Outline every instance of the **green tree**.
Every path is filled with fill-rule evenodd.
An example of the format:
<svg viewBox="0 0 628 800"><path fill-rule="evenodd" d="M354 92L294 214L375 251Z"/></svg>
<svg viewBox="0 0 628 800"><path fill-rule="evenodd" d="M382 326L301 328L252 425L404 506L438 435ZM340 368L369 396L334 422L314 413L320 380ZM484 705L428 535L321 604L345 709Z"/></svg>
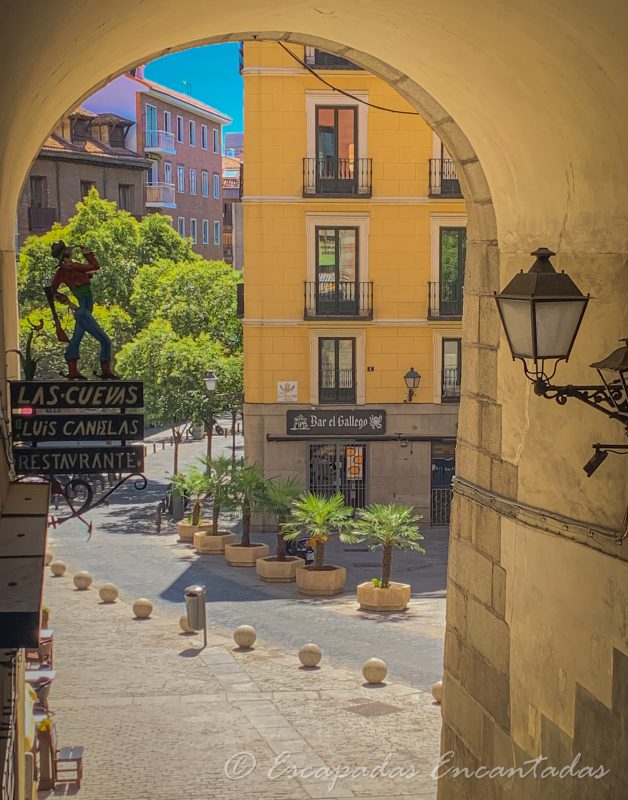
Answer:
<svg viewBox="0 0 628 800"><path fill-rule="evenodd" d="M58 264L49 252L52 243L61 239L69 245L80 244L92 249L102 267L93 277L95 300L102 304L116 304L128 310L134 277L140 266L161 259L175 259L179 262L199 261L199 256L193 253L190 240L185 239L172 229L169 218L158 214L149 215L140 223L129 212L118 209L116 203L101 198L94 187L76 207L76 213L65 226L56 223L50 231L40 236L30 236L21 248L18 269L19 300L23 312L42 304L43 286L48 286Z"/></svg>
<svg viewBox="0 0 628 800"><path fill-rule="evenodd" d="M302 493L303 489L299 481L293 477L282 480L272 479L268 481L263 499L261 504L264 511L275 516L278 525L277 542L277 560L282 562L286 561L286 546L283 534L285 524L288 520L294 503Z"/></svg>
<svg viewBox="0 0 628 800"><path fill-rule="evenodd" d="M205 333L196 338L178 336L168 321L161 319L155 319L121 350L116 361L116 368L120 375L128 379L142 380L144 384L144 404L146 417L153 422L170 425L174 442L174 475L178 472L179 447L183 434L182 423L199 420L199 409L203 408L207 396L204 383L204 376L209 369L218 370L225 357L224 348Z"/></svg>
<svg viewBox="0 0 628 800"><path fill-rule="evenodd" d="M243 520L241 546L250 548L250 527L252 514L257 508L262 506L266 492L267 480L264 476L262 467L257 462L248 465L240 464L233 468L228 490L228 506L241 512Z"/></svg>
<svg viewBox="0 0 628 800"><path fill-rule="evenodd" d="M211 460L207 457L198 459L204 464L206 473L209 477L209 494L212 499L212 535L219 535L219 518L221 509L229 503L229 497L230 487L234 465L230 459L223 456Z"/></svg>
<svg viewBox="0 0 628 800"><path fill-rule="evenodd" d="M189 465L181 472L172 476L171 477L173 488L179 495L189 495L193 501L193 505L190 524L196 526L200 525L201 517L202 502L208 495L211 490L211 484L210 479L206 472L193 465Z"/></svg>
<svg viewBox="0 0 628 800"><path fill-rule="evenodd" d="M64 354L66 344L58 341L50 308L46 307L33 309L20 320L20 339L23 349L27 347L28 338L32 330L32 325L38 325L43 322L43 327L32 339L30 348L33 358L38 359L36 379L55 379L67 369ZM108 307L97 305L93 308L95 318L111 339L114 356L132 338L133 324L130 315L123 309L117 306ZM81 366L87 376L97 371L100 363L99 352L99 344L87 333L81 345ZM60 306L58 310L62 324L67 333L71 335L74 323L72 312L66 307Z"/></svg>
<svg viewBox="0 0 628 800"><path fill-rule="evenodd" d="M356 541L349 529L349 524L354 510L346 506L343 494L337 493L329 497L320 496L309 492L303 495L293 503L290 519L283 525L284 537L287 541L294 540L305 533L308 537L308 544L315 548L315 557L314 570L320 570L324 569L324 547L330 536L335 533L339 534L341 541L350 542Z"/></svg>
<svg viewBox="0 0 628 800"><path fill-rule="evenodd" d="M424 538L419 531L418 523L423 518L419 515L414 515L414 508L409 505L393 504L372 504L362 511L360 515L351 525L351 529L356 541L366 543L370 550L383 549L381 588L389 588L393 549L412 550L416 552L425 553L425 549L418 543Z"/></svg>
<svg viewBox="0 0 628 800"><path fill-rule="evenodd" d="M134 316L140 326L144 326L156 316L166 319L178 335L195 337L203 333L208 333L234 354L242 349L242 325L236 314L236 286L240 279L238 273L225 262L199 260L191 262L177 262L162 259L140 269L133 283L131 302Z"/></svg>

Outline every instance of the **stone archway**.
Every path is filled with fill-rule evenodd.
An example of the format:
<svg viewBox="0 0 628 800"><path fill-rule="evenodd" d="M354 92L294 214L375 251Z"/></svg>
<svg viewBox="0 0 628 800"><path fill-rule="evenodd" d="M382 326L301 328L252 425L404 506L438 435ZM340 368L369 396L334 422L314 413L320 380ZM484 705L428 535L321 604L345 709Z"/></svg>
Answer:
<svg viewBox="0 0 628 800"><path fill-rule="evenodd" d="M561 382L588 383L587 365L608 352L627 329L626 290L628 167L622 147L628 65L616 31L627 21L628 11L607 0L592 7L584 0L572 2L568 15L539 0L526 0L515 9L499 9L489 0L471 5L458 0L436 11L428 2L337 0L333 7L246 0L212 8L200 0L182 0L174 17L170 3L81 2L70 0L60 9L44 3L14 8L5 20L6 45L1 54L6 100L0 108L0 245L5 351L15 335L15 286L12 244L14 211L21 185L39 145L57 118L97 87L132 64L190 45L260 36L313 44L344 55L391 82L437 131L460 164L468 208L470 232L464 325L464 379L458 442L458 485L451 544L443 745L463 765L504 765L541 753L559 767L579 748L590 762L604 763L608 731L625 731L628 677L625 611L628 601L625 547L613 541L613 531L620 531L627 497L626 465L610 460L603 479L586 479L581 470L592 442L617 439L617 426L586 409L556 406L534 397L503 344L491 294L516 271L530 263L528 252L543 244L559 251L558 265L594 296L572 358L560 375ZM442 782L442 797L485 797L485 784ZM558 785L556 797L603 796L603 784ZM511 790L529 798L542 790L535 785ZM625 781L625 768L617 759L612 768ZM496 797L506 790L494 782Z"/></svg>

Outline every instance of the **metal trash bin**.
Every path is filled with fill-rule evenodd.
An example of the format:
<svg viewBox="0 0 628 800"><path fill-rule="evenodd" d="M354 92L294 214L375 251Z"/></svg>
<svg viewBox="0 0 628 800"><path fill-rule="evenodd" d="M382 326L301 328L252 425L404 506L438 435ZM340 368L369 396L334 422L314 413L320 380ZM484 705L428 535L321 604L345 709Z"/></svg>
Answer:
<svg viewBox="0 0 628 800"><path fill-rule="evenodd" d="M175 522L180 521L184 518L185 512L185 500L184 496L173 490L171 496L172 511L172 516Z"/></svg>
<svg viewBox="0 0 628 800"><path fill-rule="evenodd" d="M206 591L205 586L199 585L193 585L188 587L184 590L188 625L195 631L205 630L206 626Z"/></svg>

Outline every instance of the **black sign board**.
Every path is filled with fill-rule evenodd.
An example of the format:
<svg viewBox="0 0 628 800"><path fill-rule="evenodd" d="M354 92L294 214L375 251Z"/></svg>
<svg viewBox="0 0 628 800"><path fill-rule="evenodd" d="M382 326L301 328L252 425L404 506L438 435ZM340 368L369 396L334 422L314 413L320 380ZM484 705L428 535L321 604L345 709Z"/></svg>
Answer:
<svg viewBox="0 0 628 800"><path fill-rule="evenodd" d="M378 409L371 410L345 410L332 409L328 410L287 410L287 434L295 436L361 436L376 436L384 434L386 430L386 411Z"/></svg>
<svg viewBox="0 0 628 800"><path fill-rule="evenodd" d="M134 409L143 407L143 383L130 381L102 381L61 381L57 382L15 381L10 383L11 399L12 408L53 409Z"/></svg>
<svg viewBox="0 0 628 800"><path fill-rule="evenodd" d="M143 428L144 418L142 414L35 414L23 415L13 414L12 419L12 433L14 441L28 441L39 442L83 440L101 441L108 440L141 440L143 436Z"/></svg>
<svg viewBox="0 0 628 800"><path fill-rule="evenodd" d="M123 447L86 447L82 448L62 447L13 447L13 458L16 473L20 475L95 474L112 472L127 473L139 473L143 472L144 456L144 446L140 445Z"/></svg>

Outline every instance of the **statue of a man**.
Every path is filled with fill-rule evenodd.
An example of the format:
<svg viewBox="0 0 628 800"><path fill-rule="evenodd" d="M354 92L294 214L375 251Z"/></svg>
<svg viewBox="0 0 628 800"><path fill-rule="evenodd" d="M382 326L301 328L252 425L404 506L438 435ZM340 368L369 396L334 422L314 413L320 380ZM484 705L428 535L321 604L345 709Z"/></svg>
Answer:
<svg viewBox="0 0 628 800"><path fill-rule="evenodd" d="M92 252L86 248L80 248L87 263L80 263L73 260L73 247L67 246L62 240L53 244L51 250L53 256L58 259L58 266L50 285L46 292L57 323L54 301L70 306L74 314L75 324L73 334L64 353L68 366L68 379L86 380L85 376L81 374L78 368L78 361L80 357L80 346L85 333L88 333L100 343L101 379L117 381L118 377L111 371L112 347L111 340L93 316L94 303L91 285L91 275L100 269L100 265ZM69 288L77 301L77 305L71 302L67 296L59 292L59 288L63 283ZM61 340L68 341L59 324L57 324L57 334Z"/></svg>

